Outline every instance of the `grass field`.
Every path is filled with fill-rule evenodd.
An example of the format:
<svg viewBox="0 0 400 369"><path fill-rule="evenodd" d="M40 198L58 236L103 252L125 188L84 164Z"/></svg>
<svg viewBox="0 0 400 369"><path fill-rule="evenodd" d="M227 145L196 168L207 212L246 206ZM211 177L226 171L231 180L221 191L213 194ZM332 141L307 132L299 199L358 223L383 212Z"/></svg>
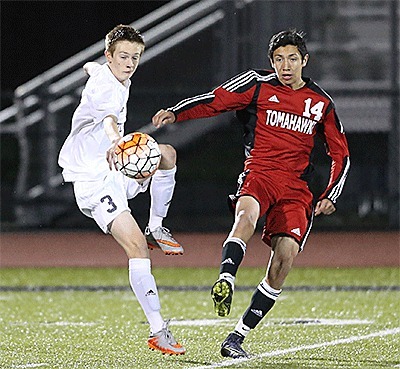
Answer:
<svg viewBox="0 0 400 369"><path fill-rule="evenodd" d="M271 312L247 338L243 346L252 356L244 361L222 358L219 353L220 344L233 327L247 306L253 291L264 273L262 269L244 268L239 270L231 315L227 318L217 318L213 313L209 290L218 273L217 269L153 269L159 288L164 318L171 318L171 330L187 349L186 355L178 357L164 356L147 348L148 325L134 296L128 286L127 271L123 269L50 268L46 269L0 269L0 368L136 368L140 369L219 368L372 368L400 368L400 281L399 268L325 269L294 268L290 273L284 291Z"/></svg>

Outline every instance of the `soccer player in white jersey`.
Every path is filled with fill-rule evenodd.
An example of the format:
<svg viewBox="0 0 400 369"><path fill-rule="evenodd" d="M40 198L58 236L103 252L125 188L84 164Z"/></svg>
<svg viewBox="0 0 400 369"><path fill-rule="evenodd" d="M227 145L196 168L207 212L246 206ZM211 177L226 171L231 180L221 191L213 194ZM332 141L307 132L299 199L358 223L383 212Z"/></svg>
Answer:
<svg viewBox="0 0 400 369"><path fill-rule="evenodd" d="M145 45L143 38L138 30L126 25L118 25L105 36L105 49L106 63L102 65L90 61L83 66L89 78L82 93L81 102L73 114L71 131L59 153L59 164L63 169L63 177L66 182L72 182L77 205L84 214L94 219L103 232L110 233L124 249L129 259L129 278L131 286L150 325L150 337L147 342L150 349L158 350L165 354L184 354L186 349L174 339L168 327L168 322L164 321L160 312L160 303L156 283L151 271L151 265L148 247L158 247L166 254L183 254L183 248L161 224L166 215L174 192L176 165L176 151L172 146L159 144L162 156L159 168L152 177L141 181L136 181L125 176L115 168L114 153L118 142L124 134L124 124L126 120L126 108L131 83L130 79L138 67ZM144 235L132 215L127 201L150 187L151 200L149 222Z"/></svg>

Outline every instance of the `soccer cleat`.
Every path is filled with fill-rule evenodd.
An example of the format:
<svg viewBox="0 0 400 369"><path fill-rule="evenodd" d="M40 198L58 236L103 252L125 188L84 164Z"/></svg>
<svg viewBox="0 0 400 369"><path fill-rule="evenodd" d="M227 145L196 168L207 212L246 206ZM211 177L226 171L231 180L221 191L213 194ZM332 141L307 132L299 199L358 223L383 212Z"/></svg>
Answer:
<svg viewBox="0 0 400 369"><path fill-rule="evenodd" d="M148 346L152 351L157 350L162 352L162 354L173 355L182 355L186 352L185 348L176 341L173 336L168 327L169 321L166 321L162 329L149 337L148 342Z"/></svg>
<svg viewBox="0 0 400 369"><path fill-rule="evenodd" d="M229 315L230 312L233 293L233 289L231 283L224 279L219 279L213 286L211 292L212 299L214 304L214 310L217 315L221 317L225 317Z"/></svg>
<svg viewBox="0 0 400 369"><path fill-rule="evenodd" d="M172 235L168 229L164 227L157 227L154 231L150 231L149 227L146 227L145 234L147 242L149 249L154 249L158 248L162 250L165 255L182 255L184 252L183 248L172 236Z"/></svg>
<svg viewBox="0 0 400 369"><path fill-rule="evenodd" d="M223 342L221 345L221 355L224 357L230 357L234 359L245 358L249 358L249 355L243 349L241 346L243 342L244 338L242 335L236 332L231 332L228 336Z"/></svg>

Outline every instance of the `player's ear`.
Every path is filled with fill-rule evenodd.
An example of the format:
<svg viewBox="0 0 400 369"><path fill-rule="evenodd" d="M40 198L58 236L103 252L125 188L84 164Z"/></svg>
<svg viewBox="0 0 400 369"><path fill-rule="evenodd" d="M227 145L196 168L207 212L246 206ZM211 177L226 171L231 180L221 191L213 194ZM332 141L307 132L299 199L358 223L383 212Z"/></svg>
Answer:
<svg viewBox="0 0 400 369"><path fill-rule="evenodd" d="M112 58L112 57L111 53L107 50L106 51L105 49L104 54L107 60L107 62L111 62Z"/></svg>
<svg viewBox="0 0 400 369"><path fill-rule="evenodd" d="M307 65L309 58L309 54L306 54L303 59L302 63L302 67L305 67Z"/></svg>

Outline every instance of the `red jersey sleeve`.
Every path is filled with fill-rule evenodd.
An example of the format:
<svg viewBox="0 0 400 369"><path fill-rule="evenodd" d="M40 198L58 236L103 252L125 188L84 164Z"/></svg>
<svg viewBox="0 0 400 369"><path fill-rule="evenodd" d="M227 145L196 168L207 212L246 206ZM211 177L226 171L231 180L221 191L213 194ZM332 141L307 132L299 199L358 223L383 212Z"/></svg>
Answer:
<svg viewBox="0 0 400 369"><path fill-rule="evenodd" d="M327 187L318 199L320 200L326 198L330 199L334 204L341 193L347 176L349 171L350 165L349 151L347 141L343 127L336 113L334 108L332 108L326 117L323 127L323 136L326 146L327 153L331 158L332 162L331 163L330 178Z"/></svg>
<svg viewBox="0 0 400 369"><path fill-rule="evenodd" d="M168 109L175 114L177 122L186 120L204 118L214 116L228 111L244 109L252 100L259 76L254 70L250 70L237 75L210 92L185 99L174 106Z"/></svg>

